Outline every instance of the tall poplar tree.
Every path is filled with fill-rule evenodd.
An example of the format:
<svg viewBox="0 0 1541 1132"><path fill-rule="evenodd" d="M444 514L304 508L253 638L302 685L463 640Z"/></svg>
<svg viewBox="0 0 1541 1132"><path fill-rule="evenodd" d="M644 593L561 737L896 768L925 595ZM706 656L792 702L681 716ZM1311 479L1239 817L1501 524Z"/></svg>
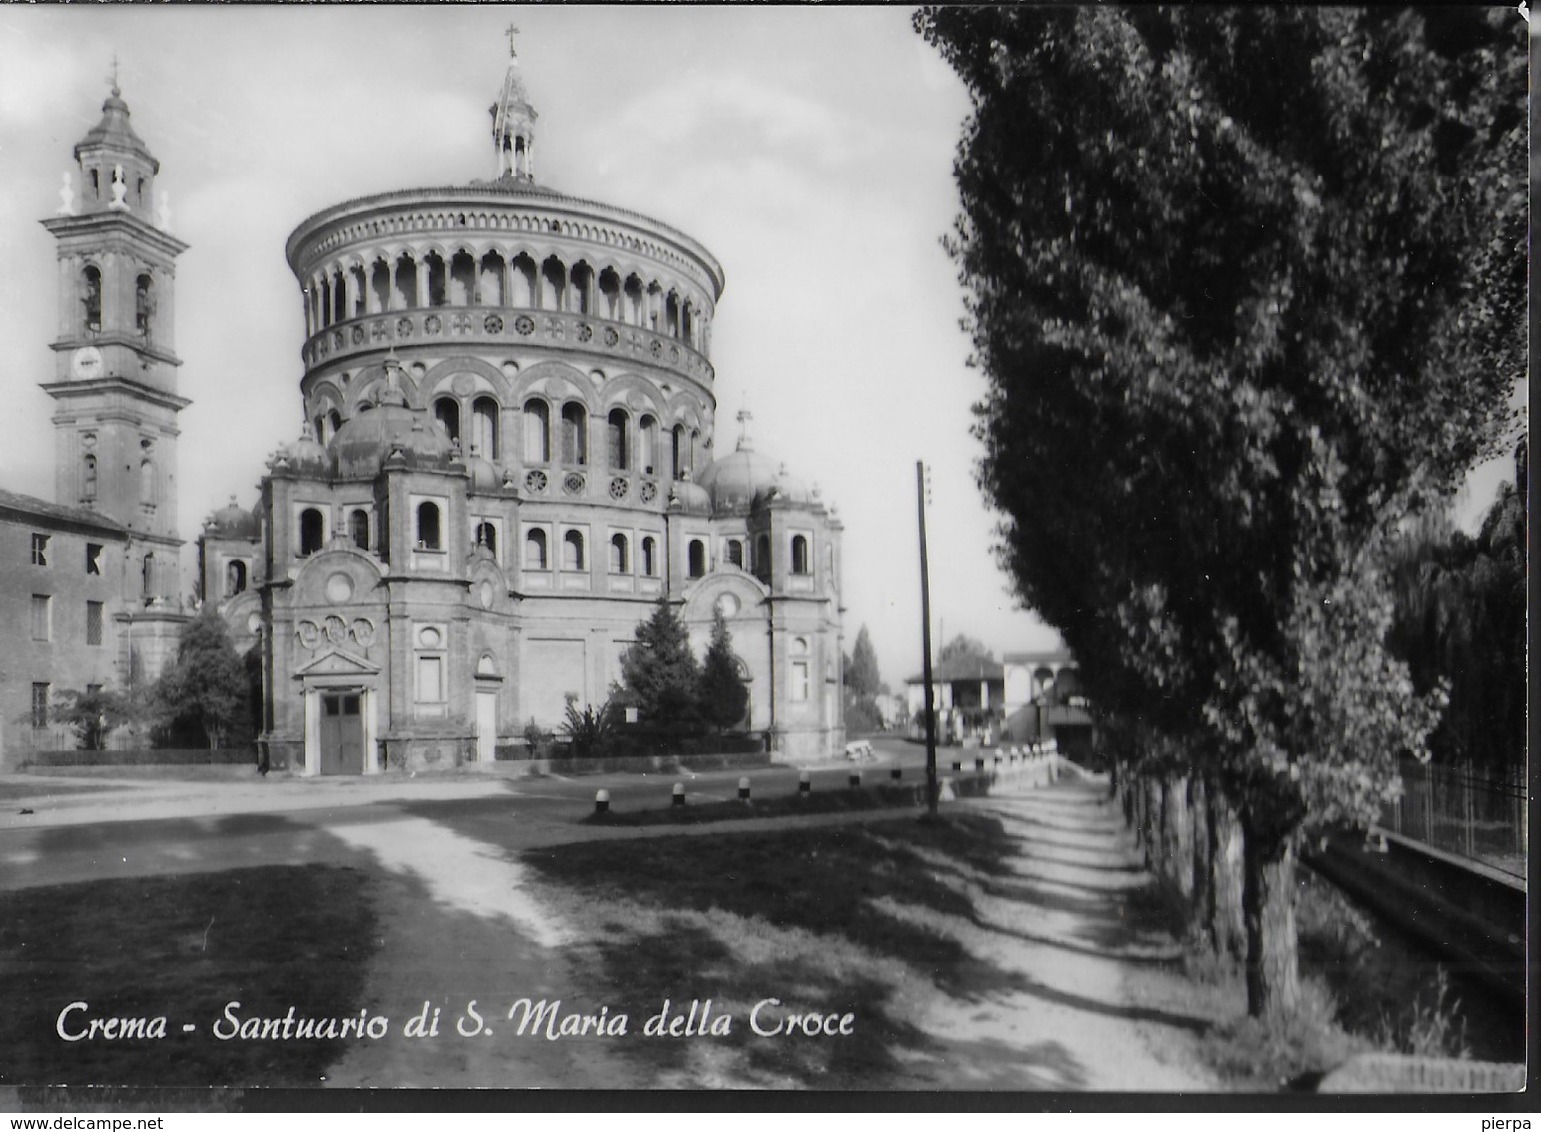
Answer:
<svg viewBox="0 0 1541 1132"><path fill-rule="evenodd" d="M915 25L965 81L973 104L955 164L963 210L949 244L964 283L974 362L990 381L978 415L984 493L1006 516L999 553L1023 600L1056 627L1077 657L1088 693L1119 735L1152 735L1163 754L1209 776L1235 800L1244 831L1248 1010L1256 1016L1288 1013L1298 994L1292 909L1294 848L1303 829L1371 818L1394 790L1397 754L1423 750L1441 695L1417 696L1403 664L1388 654L1387 549L1398 523L1450 495L1474 461L1499 451L1513 425L1510 391L1524 372L1526 28L1508 9L1347 9L1262 6L1161 8L1008 6L925 9Z"/></svg>

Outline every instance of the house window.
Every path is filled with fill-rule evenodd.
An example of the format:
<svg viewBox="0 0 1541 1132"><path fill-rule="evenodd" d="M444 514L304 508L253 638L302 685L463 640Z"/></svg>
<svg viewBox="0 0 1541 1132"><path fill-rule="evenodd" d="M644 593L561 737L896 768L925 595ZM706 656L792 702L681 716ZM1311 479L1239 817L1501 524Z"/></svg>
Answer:
<svg viewBox="0 0 1541 1132"><path fill-rule="evenodd" d="M370 544L369 515L364 509L354 509L349 516L349 532L351 540L358 549L368 551Z"/></svg>
<svg viewBox="0 0 1541 1132"><path fill-rule="evenodd" d="M645 576L652 577L657 577L656 546L656 540L650 536L643 538L641 543L642 563L642 571Z"/></svg>
<svg viewBox="0 0 1541 1132"><path fill-rule="evenodd" d="M49 641L51 637L51 596L34 594L31 598L31 636L34 641Z"/></svg>
<svg viewBox="0 0 1541 1132"><path fill-rule="evenodd" d="M423 703L442 703L444 699L444 658L440 656L418 656L417 661L417 701Z"/></svg>
<svg viewBox="0 0 1541 1132"><path fill-rule="evenodd" d="M440 508L432 501L419 504L417 511L417 548L436 551L441 549Z"/></svg>
<svg viewBox="0 0 1541 1132"><path fill-rule="evenodd" d="M526 569L541 570L548 570L548 546L546 532L540 529L532 529L527 533L525 542L524 565Z"/></svg>
<svg viewBox="0 0 1541 1132"><path fill-rule="evenodd" d="M85 549L85 570L87 575L101 576L101 558L103 547L99 544L87 543Z"/></svg>
<svg viewBox="0 0 1541 1132"><path fill-rule="evenodd" d="M690 578L697 578L702 576L706 573L705 554L705 545L701 540L693 539L688 545L688 573Z"/></svg>
<svg viewBox="0 0 1541 1132"><path fill-rule="evenodd" d="M530 399L524 407L525 441L524 457L526 462L550 462L550 410L545 402L537 399Z"/></svg>
<svg viewBox="0 0 1541 1132"><path fill-rule="evenodd" d="M579 465L585 465L587 461L586 413L582 405L575 402L568 402L562 407L561 430L561 458L564 463Z"/></svg>
<svg viewBox="0 0 1541 1132"><path fill-rule="evenodd" d="M245 591L247 587L247 571L246 562L239 560L232 560L227 563L225 597L233 597Z"/></svg>
<svg viewBox="0 0 1541 1132"><path fill-rule="evenodd" d="M84 457L83 466L82 499L86 501L95 501L97 494L97 460L95 456L89 454Z"/></svg>
<svg viewBox="0 0 1541 1132"><path fill-rule="evenodd" d="M810 674L809 645L806 638L797 637L793 639L789 650L793 658L791 666L790 699L795 702L808 701L810 689Z"/></svg>
<svg viewBox="0 0 1541 1132"><path fill-rule="evenodd" d="M47 566L50 536L34 532L31 536L31 564L38 566Z"/></svg>
<svg viewBox="0 0 1541 1132"><path fill-rule="evenodd" d="M792 537L791 548L791 570L793 574L805 575L810 572L808 539L802 535L796 535Z"/></svg>
<svg viewBox="0 0 1541 1132"><path fill-rule="evenodd" d="M103 642L103 602L87 601L86 606L86 644L99 647Z"/></svg>
<svg viewBox="0 0 1541 1132"><path fill-rule="evenodd" d="M563 535L563 570L582 571L585 567L583 536L579 531L569 530Z"/></svg>
<svg viewBox="0 0 1541 1132"><path fill-rule="evenodd" d="M757 539L755 545L754 564L754 574L764 583L769 584L771 577L771 566L770 543L768 535L761 534Z"/></svg>
<svg viewBox="0 0 1541 1132"><path fill-rule="evenodd" d="M152 278L147 273L137 276L135 298L135 321L136 331L142 335L148 335L154 303Z"/></svg>
<svg viewBox="0 0 1541 1132"><path fill-rule="evenodd" d="M655 463L657 459L658 437L658 423L654 417L645 414L640 421L640 461L642 474L651 476L655 474Z"/></svg>
<svg viewBox="0 0 1541 1132"><path fill-rule="evenodd" d="M612 536L610 544L610 572L614 574L624 574L629 572L629 555L626 535L617 533Z"/></svg>
<svg viewBox="0 0 1541 1132"><path fill-rule="evenodd" d="M102 276L100 271L95 265L86 266L82 274L82 301L85 329L90 332L99 332L102 327Z"/></svg>
<svg viewBox="0 0 1541 1132"><path fill-rule="evenodd" d="M741 540L731 539L726 542L726 558L729 563L736 567L742 568L744 564L743 559L743 544Z"/></svg>
<svg viewBox="0 0 1541 1132"><path fill-rule="evenodd" d="M32 683L31 688L31 724L34 729L42 729L48 727L48 715L50 684L46 683Z"/></svg>
<svg viewBox="0 0 1541 1132"><path fill-rule="evenodd" d="M306 508L300 514L299 555L304 557L321 551L324 539L324 518L321 511L315 508Z"/></svg>

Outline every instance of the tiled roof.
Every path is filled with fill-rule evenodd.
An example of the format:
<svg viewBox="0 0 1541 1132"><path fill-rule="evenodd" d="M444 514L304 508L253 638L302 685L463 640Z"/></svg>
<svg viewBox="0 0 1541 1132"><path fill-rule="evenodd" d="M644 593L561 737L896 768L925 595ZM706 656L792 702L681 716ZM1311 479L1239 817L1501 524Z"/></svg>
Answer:
<svg viewBox="0 0 1541 1132"><path fill-rule="evenodd" d="M23 494L0 490L0 511L15 511L26 515L91 526L104 530L126 534L127 529L116 521L90 509L60 505Z"/></svg>
<svg viewBox="0 0 1541 1132"><path fill-rule="evenodd" d="M991 658L972 655L966 655L933 664L933 683L946 683L973 680L1004 680L1004 669L1001 663ZM907 683L914 684L923 682L924 674L917 674L907 679Z"/></svg>

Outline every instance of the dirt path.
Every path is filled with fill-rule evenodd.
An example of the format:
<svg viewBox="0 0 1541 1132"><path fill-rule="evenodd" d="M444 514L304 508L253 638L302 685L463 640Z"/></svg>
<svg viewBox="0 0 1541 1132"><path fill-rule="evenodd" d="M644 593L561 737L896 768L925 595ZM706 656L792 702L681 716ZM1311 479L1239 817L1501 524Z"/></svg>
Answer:
<svg viewBox="0 0 1541 1132"><path fill-rule="evenodd" d="M1132 1005L1124 991L1125 980L1138 966L1176 961L1178 947L1168 935L1146 923L1131 896L1148 881L1112 806L1103 802L1106 786L1071 781L1046 789L1001 795L963 805L999 817L1017 849L1005 878L976 873L968 878L975 910L972 924L945 924L978 960L977 978L964 973L959 992L932 1002L921 1027L946 1045L946 1056L923 1068L936 1087L1124 1091L1212 1091L1219 1086L1172 1052L1176 1033L1204 1029L1200 1019ZM905 916L905 908L891 907L891 914Z"/></svg>

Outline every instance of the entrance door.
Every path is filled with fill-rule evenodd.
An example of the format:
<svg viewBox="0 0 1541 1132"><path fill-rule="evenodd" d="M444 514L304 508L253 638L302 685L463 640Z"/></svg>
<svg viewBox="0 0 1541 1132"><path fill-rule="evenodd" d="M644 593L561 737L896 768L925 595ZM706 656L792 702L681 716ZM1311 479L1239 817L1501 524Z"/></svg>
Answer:
<svg viewBox="0 0 1541 1132"><path fill-rule="evenodd" d="M477 760L483 762L493 762L495 758L497 723L497 692L478 691L476 697L477 749Z"/></svg>
<svg viewBox="0 0 1541 1132"><path fill-rule="evenodd" d="M361 696L358 692L346 693L323 693L320 726L320 773L324 775L358 775L363 773L363 731L361 713Z"/></svg>

